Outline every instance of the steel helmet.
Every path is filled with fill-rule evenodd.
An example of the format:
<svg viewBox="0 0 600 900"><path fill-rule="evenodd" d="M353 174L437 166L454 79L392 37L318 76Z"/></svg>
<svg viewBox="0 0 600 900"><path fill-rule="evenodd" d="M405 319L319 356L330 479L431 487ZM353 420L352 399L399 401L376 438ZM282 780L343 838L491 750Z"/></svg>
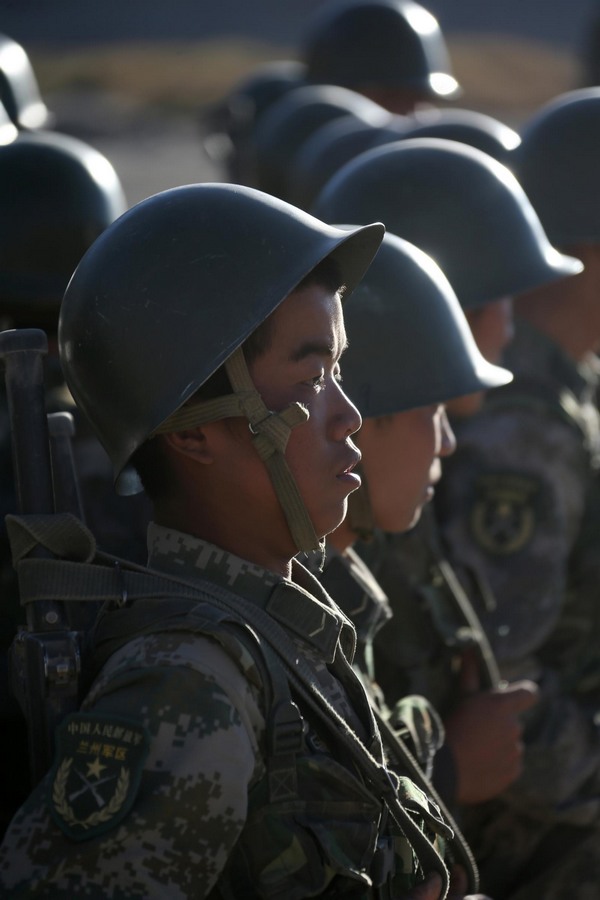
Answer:
<svg viewBox="0 0 600 900"><path fill-rule="evenodd" d="M257 185L263 190L284 199L288 198L287 177L293 158L303 143L323 124L345 116L352 116L356 120L375 126L387 124L392 116L377 104L350 90L333 85L307 85L288 93L273 105L260 120L254 135L256 159Z"/></svg>
<svg viewBox="0 0 600 900"><path fill-rule="evenodd" d="M0 34L0 100L14 124L20 129L37 129L48 125L49 113L40 95L39 87L28 56L21 45L8 36Z"/></svg>
<svg viewBox="0 0 600 900"><path fill-rule="evenodd" d="M278 60L263 65L253 71L234 86L224 99L205 114L205 126L208 132L203 142L209 157L226 162L230 179L244 183L252 177L249 159L254 130L265 111L290 91L305 83L303 64L293 60Z"/></svg>
<svg viewBox="0 0 600 900"><path fill-rule="evenodd" d="M21 133L15 141L0 148L0 295L1 309L17 318L35 310L36 316L45 315L55 323L63 293L76 266L86 250L108 225L126 209L125 198L116 172L106 157L82 141L52 132Z"/></svg>
<svg viewBox="0 0 600 900"><path fill-rule="evenodd" d="M6 110L1 101L0 102L0 146L10 143L17 137L19 133L17 128L8 115Z"/></svg>
<svg viewBox="0 0 600 900"><path fill-rule="evenodd" d="M324 186L329 180L345 163L371 148L403 138L408 117L395 115L387 125L375 126L350 116L338 118L320 127L303 143L291 160L287 182L290 201L308 210Z"/></svg>
<svg viewBox="0 0 600 900"><path fill-rule="evenodd" d="M364 86L378 85L395 88L408 88L434 98L455 96L459 91L458 83L452 74L446 46L437 21L429 11L411 0L343 0L327 4L318 11L305 36L301 55L306 64L308 78L314 82L337 84L358 90Z"/></svg>
<svg viewBox="0 0 600 900"><path fill-rule="evenodd" d="M551 240L560 246L600 242L600 172L598 167L600 158L600 87L592 87L563 94L540 109L525 125L521 134L522 142L516 153L515 171L537 212Z"/></svg>
<svg viewBox="0 0 600 900"><path fill-rule="evenodd" d="M343 388L364 417L377 417L450 400L456 397L507 384L513 378L508 371L486 361L478 349L457 298L443 273L428 255L408 242L388 232L371 266L343 309L349 345L342 359Z"/></svg>
<svg viewBox="0 0 600 900"><path fill-rule="evenodd" d="M413 124L408 126L403 137L412 138L430 137L456 141L475 147L510 167L512 163L514 152L522 140L517 132L497 119L474 110L452 108L448 109L439 109L431 108L415 114Z"/></svg>
<svg viewBox="0 0 600 900"><path fill-rule="evenodd" d="M144 200L128 211L102 234L82 259L67 289L61 309L59 328L59 348L67 385L107 451L119 478L136 450L164 426L172 432L178 428L165 424L221 365L230 363L243 342L324 258L334 259L350 292L365 271L381 241L384 227L378 224L347 232L329 226L284 202L247 187L222 184L200 184L174 188ZM125 476L118 487L124 492L131 489ZM246 409L239 410L229 415L246 415ZM205 421L221 417L214 414Z"/></svg>
<svg viewBox="0 0 600 900"><path fill-rule="evenodd" d="M515 178L505 166L478 150L452 141L422 138L402 141L368 151L345 165L325 187L313 207L314 214L326 221L359 223L377 218L384 222L388 230L415 244L431 256L444 272L464 308L473 308L579 272L582 268L580 261L560 254L549 242L532 206Z"/></svg>

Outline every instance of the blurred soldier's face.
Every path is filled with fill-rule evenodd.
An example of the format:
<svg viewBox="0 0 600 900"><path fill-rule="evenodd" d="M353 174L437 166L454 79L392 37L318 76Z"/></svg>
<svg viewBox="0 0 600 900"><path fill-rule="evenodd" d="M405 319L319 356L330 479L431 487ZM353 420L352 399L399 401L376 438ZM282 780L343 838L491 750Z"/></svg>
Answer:
<svg viewBox="0 0 600 900"><path fill-rule="evenodd" d="M443 405L432 405L379 418L368 418L363 424L358 441L363 457L362 462L376 527L391 532L405 531L418 522L423 506L433 498L434 487L441 475L441 459L455 451L455 440Z"/></svg>

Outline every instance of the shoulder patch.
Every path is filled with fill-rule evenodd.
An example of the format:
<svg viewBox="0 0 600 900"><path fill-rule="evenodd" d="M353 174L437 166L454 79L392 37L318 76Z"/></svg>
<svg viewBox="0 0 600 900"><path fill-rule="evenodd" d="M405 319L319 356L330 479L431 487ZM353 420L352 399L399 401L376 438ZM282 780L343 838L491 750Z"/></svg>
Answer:
<svg viewBox="0 0 600 900"><path fill-rule="evenodd" d="M506 474L487 474L476 479L473 505L470 514L470 530L478 545L488 552L495 555L508 555L518 552L526 546L532 538L539 513L538 509L540 486L539 482L531 476Z"/></svg>
<svg viewBox="0 0 600 900"><path fill-rule="evenodd" d="M129 720L93 713L80 712L67 716L57 730L57 747L54 765L51 773L48 802L54 819L63 832L73 840L86 840L97 836L116 826L131 809L139 788L143 766L149 750L149 733L143 725Z"/></svg>

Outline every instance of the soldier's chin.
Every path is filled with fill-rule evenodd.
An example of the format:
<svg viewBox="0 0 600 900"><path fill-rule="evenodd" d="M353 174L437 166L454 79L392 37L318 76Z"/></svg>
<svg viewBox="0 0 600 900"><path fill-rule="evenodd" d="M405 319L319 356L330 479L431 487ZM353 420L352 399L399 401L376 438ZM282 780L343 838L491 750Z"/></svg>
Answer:
<svg viewBox="0 0 600 900"><path fill-rule="evenodd" d="M408 515L402 520L398 522L396 529L385 529L397 533L403 533L412 530L418 523L421 517L423 507L426 501L422 502L424 503L418 505L413 512L412 516Z"/></svg>
<svg viewBox="0 0 600 900"><path fill-rule="evenodd" d="M336 514L332 514L331 518L327 524L323 523L321 524L321 528L317 528L315 524L313 523L316 532L320 539L325 537L335 531L342 523L346 519L348 508L348 501L346 497L341 504L339 510ZM326 528L326 531L321 529Z"/></svg>

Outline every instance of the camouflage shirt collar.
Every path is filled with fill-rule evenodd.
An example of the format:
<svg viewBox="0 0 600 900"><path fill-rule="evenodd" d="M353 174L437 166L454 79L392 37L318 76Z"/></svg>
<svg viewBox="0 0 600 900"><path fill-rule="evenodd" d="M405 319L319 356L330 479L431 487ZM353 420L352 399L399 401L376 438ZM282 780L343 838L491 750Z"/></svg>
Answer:
<svg viewBox="0 0 600 900"><path fill-rule="evenodd" d="M148 530L148 564L150 568L191 581L213 582L259 605L283 626L305 642L315 647L326 662L333 662L339 644L350 662L354 654L356 639L353 626L314 577L295 559L292 565L292 580L288 580L279 575L241 558L206 541L173 529L150 523Z"/></svg>
<svg viewBox="0 0 600 900"><path fill-rule="evenodd" d="M360 641L365 642L372 640L378 630L392 616L388 598L368 566L350 546L343 554L328 543L324 567L319 579L324 587L353 623Z"/></svg>

